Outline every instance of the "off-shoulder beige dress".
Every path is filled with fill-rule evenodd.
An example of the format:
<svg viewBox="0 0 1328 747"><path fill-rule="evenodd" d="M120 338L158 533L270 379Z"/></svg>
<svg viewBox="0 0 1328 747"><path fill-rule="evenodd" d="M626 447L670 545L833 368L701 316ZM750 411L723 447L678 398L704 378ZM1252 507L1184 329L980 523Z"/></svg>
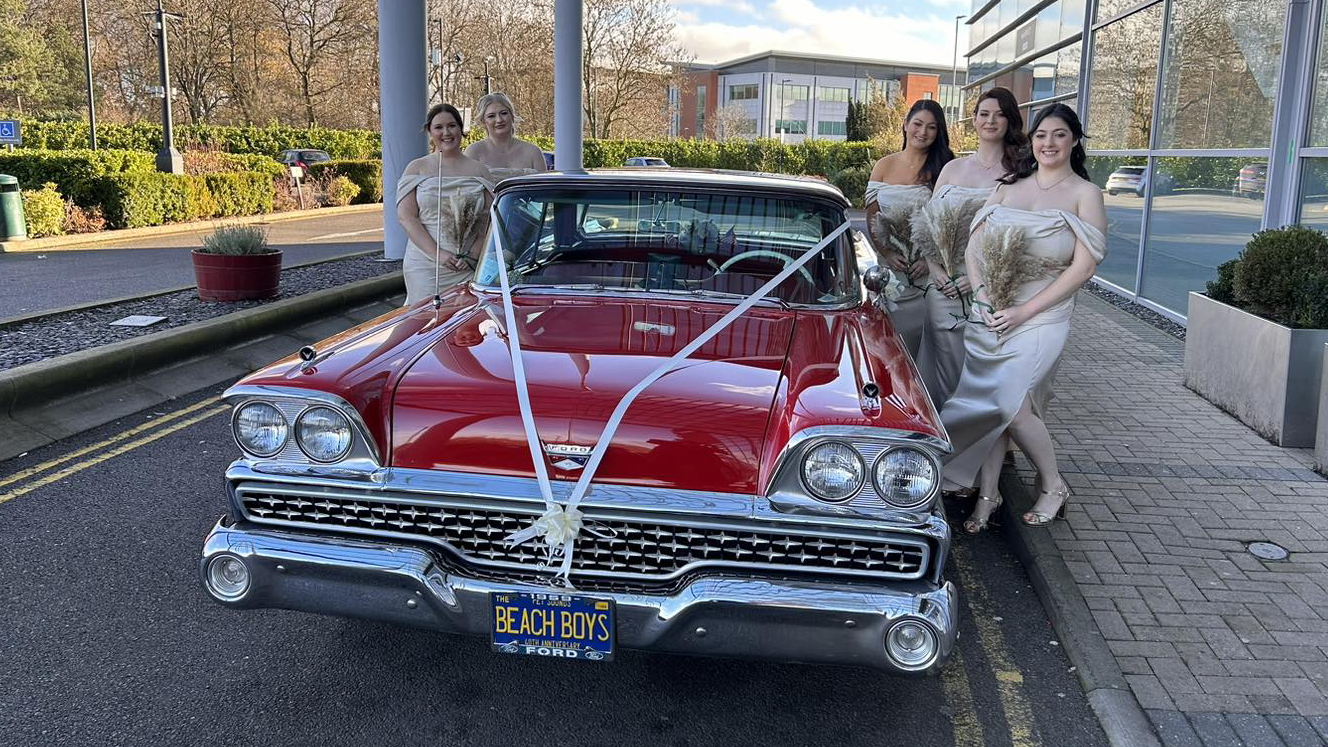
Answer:
<svg viewBox="0 0 1328 747"><path fill-rule="evenodd" d="M475 234L487 227L486 197L494 186L483 178L471 176L444 176L405 174L399 179L397 191L398 202L411 192L415 191L421 223L444 251L455 253L469 245ZM408 239L403 261L403 272L407 291L406 305L412 305L446 288L469 279L474 270L456 270L445 264L435 267L435 258L418 247ZM471 260L472 267L479 257Z"/></svg>
<svg viewBox="0 0 1328 747"><path fill-rule="evenodd" d="M918 368L935 407L939 411L954 391L960 377L965 356L964 332L967 325L965 304L958 298L949 298L939 289L933 289L925 294L925 323L918 360ZM951 250L953 255L948 262L935 260L952 273L965 276L964 253L971 230L972 219L995 189L967 187L946 184L940 187L914 217L914 236L925 231L930 242L929 248L939 253ZM955 246L948 248L937 245L947 243L952 236Z"/></svg>
<svg viewBox="0 0 1328 747"><path fill-rule="evenodd" d="M913 254L911 223L913 214L931 198L931 189L926 185L901 185L869 180L864 199L870 204L873 200L879 207L878 219L866 228L875 239L873 246L879 245L892 248L907 257ZM897 308L890 312L891 319L910 353L916 360L920 349L926 315L924 292L922 288L906 285L904 292L896 301ZM924 286L928 281L924 278L915 282ZM884 262L878 251L878 262Z"/></svg>
<svg viewBox="0 0 1328 747"><path fill-rule="evenodd" d="M488 166L490 174L493 176L495 183L500 182L508 178L536 173L535 168L498 167L492 166Z"/></svg>
<svg viewBox="0 0 1328 747"><path fill-rule="evenodd" d="M999 337L971 311L974 322L965 326L966 357L958 386L940 413L954 450L945 462L944 479L948 489L975 486L980 466L1027 399L1036 415L1043 417L1052 394L1055 374L1067 337L1075 301L1072 295L1026 321L1005 336ZM1025 303L1049 284L1072 262L1076 241L1084 244L1098 264L1104 259L1106 248L1104 234L1072 213L1058 209L1031 211L991 204L978 212L972 224L980 231L1009 226L1023 229L1027 255L1048 270L1019 285L1014 295L1014 304ZM985 263L979 251L976 256L978 268L985 273Z"/></svg>

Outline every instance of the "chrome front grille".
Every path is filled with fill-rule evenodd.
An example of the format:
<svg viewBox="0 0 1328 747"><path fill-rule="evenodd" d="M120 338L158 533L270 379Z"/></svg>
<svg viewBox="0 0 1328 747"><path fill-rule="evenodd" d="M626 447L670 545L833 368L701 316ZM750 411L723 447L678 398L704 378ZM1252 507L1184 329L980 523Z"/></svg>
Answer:
<svg viewBox="0 0 1328 747"><path fill-rule="evenodd" d="M926 574L931 546L923 539L869 535L832 530L787 531L748 523L691 521L685 524L602 515L587 511L587 524L575 547L572 576L664 580L707 567L812 572L913 580ZM352 533L424 539L454 552L463 562L481 567L531 570L542 562L546 553L536 540L513 548L505 537L528 526L539 514L504 508L450 505L439 500L403 499L331 489L240 484L236 493L248 518L261 523L292 525Z"/></svg>

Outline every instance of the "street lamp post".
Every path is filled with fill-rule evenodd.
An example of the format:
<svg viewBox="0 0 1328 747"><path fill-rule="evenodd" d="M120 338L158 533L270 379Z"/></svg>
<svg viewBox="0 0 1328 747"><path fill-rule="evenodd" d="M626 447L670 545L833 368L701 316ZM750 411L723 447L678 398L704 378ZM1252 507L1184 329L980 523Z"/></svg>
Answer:
<svg viewBox="0 0 1328 747"><path fill-rule="evenodd" d="M489 64L496 59L493 55L487 55L482 59L484 72L482 76L476 76L476 80L483 80L484 86L484 94L487 95L492 92L491 77L489 70Z"/></svg>
<svg viewBox="0 0 1328 747"><path fill-rule="evenodd" d="M780 122L785 120L785 114L784 110L785 104L785 99L784 95L785 89L785 85L791 82L791 79L780 79L779 86L779 109L776 116L775 127L778 134L780 143L784 143L784 138L786 127L781 127Z"/></svg>
<svg viewBox="0 0 1328 747"><path fill-rule="evenodd" d="M87 0L82 0L82 18L85 49L85 69L87 88L87 96L89 112L90 134L90 147L93 151L98 149L95 104L92 77L91 52Z"/></svg>
<svg viewBox="0 0 1328 747"><path fill-rule="evenodd" d="M169 67L169 59L167 39L167 21L183 19L184 15L166 12L163 7L162 0L158 0L158 9L150 14L155 16L155 33L157 34L162 95L163 127L163 145L156 158L157 170L165 173L180 174L184 173L181 154L175 149L173 141L173 125L171 100L172 96Z"/></svg>
<svg viewBox="0 0 1328 747"><path fill-rule="evenodd" d="M955 24L954 47L952 71L952 93L955 103L952 119L953 123L958 121L962 110L962 94L957 85L957 64L959 32L959 25L960 20L967 17L965 13L955 16Z"/></svg>

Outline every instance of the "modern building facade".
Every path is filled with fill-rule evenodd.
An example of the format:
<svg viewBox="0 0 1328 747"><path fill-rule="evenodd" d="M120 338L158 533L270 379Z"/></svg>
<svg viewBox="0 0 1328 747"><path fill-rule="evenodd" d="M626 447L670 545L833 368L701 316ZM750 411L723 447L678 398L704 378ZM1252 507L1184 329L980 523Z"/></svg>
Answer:
<svg viewBox="0 0 1328 747"><path fill-rule="evenodd" d="M1108 252L1096 282L1183 323L1189 290L1203 290L1220 264L1236 256L1255 231L1295 223L1328 230L1328 33L1327 0L976 0L969 16L968 79L964 100L996 84L1013 89L1030 115L1054 100L1070 103L1081 113L1088 135L1089 167L1093 180L1104 189L1108 215Z"/></svg>
<svg viewBox="0 0 1328 747"><path fill-rule="evenodd" d="M793 144L807 139L846 140L847 102L865 100L873 86L888 94L901 94L909 101L925 98L936 99L946 106L953 106L958 97L957 88L951 85L954 68L858 58L820 56L772 50L716 65L691 65L686 73L687 84L671 92L670 101L677 101L671 135L686 138L777 138Z"/></svg>

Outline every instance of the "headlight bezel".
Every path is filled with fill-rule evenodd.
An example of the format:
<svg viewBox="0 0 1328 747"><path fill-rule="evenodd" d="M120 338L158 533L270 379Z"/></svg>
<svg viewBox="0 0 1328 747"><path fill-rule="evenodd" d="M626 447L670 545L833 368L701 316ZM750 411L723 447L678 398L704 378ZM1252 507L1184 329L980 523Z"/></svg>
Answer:
<svg viewBox="0 0 1328 747"><path fill-rule="evenodd" d="M354 422L346 413L339 408L326 403L318 402L309 404L300 411L291 427L291 433L288 439L294 442L301 453L310 460L319 464L331 464L343 461L349 456L354 448L356 439ZM341 419L344 423L347 434L346 443L343 449L331 458L322 458L314 455L306 446L300 432L301 426L304 422L305 418L315 411L320 409L329 411Z"/></svg>
<svg viewBox="0 0 1328 747"><path fill-rule="evenodd" d="M336 394L316 389L265 384L237 384L223 393L223 399L232 406L231 420L232 438L240 449L240 460L253 469L291 473L308 471L319 474L332 474L353 479L372 479L383 467L382 453L377 440L357 408L344 398ZM297 441L294 425L306 410L320 405L329 407L347 419L351 426L351 447L338 462L320 462L310 458L298 444L292 445L290 441ZM268 457L259 455L239 445L234 426L236 413L245 406L256 401L268 404L281 412L288 426L288 437L281 451Z"/></svg>
<svg viewBox="0 0 1328 747"><path fill-rule="evenodd" d="M888 427L817 425L799 430L790 437L778 457L765 493L774 513L851 517L917 524L928 522L939 506L943 480L942 457L953 449L944 432L938 435ZM836 503L821 499L804 484L802 470L804 458L813 448L827 441L838 441L847 444L857 452L871 472L852 498ZM922 453L932 465L935 482L927 497L908 508L888 503L876 486L874 474L877 458L886 451L908 446Z"/></svg>
<svg viewBox="0 0 1328 747"><path fill-rule="evenodd" d="M873 489L882 502L891 507L901 510L914 510L927 504L934 499L940 489L941 477L941 470L938 461L929 451L914 445L902 444L891 444L885 448L873 459L869 477L871 481ZM889 492L883 488L878 477L878 470L880 466L889 455L902 451L916 452L930 465L932 472L932 484L923 496L915 502L906 504L895 503L888 498Z"/></svg>
<svg viewBox="0 0 1328 747"><path fill-rule="evenodd" d="M801 454L798 460L797 470L802 488L812 497L819 501L833 505L843 504L853 500L856 496L860 494L871 478L869 467L860 450L847 440L827 438L808 445ZM837 499L822 496L809 482L806 471L807 464L815 451L826 446L843 446L855 458L859 471L859 477L855 486L845 497Z"/></svg>
<svg viewBox="0 0 1328 747"><path fill-rule="evenodd" d="M257 398L251 398L241 402L232 409L231 418L231 433L234 440L243 453L262 459L273 458L280 454L290 442L292 431L291 423L279 406L268 400ZM284 434L279 444L274 450L265 453L247 446L240 436L239 425L240 414L247 408L256 405L265 406L275 411L283 424Z"/></svg>

